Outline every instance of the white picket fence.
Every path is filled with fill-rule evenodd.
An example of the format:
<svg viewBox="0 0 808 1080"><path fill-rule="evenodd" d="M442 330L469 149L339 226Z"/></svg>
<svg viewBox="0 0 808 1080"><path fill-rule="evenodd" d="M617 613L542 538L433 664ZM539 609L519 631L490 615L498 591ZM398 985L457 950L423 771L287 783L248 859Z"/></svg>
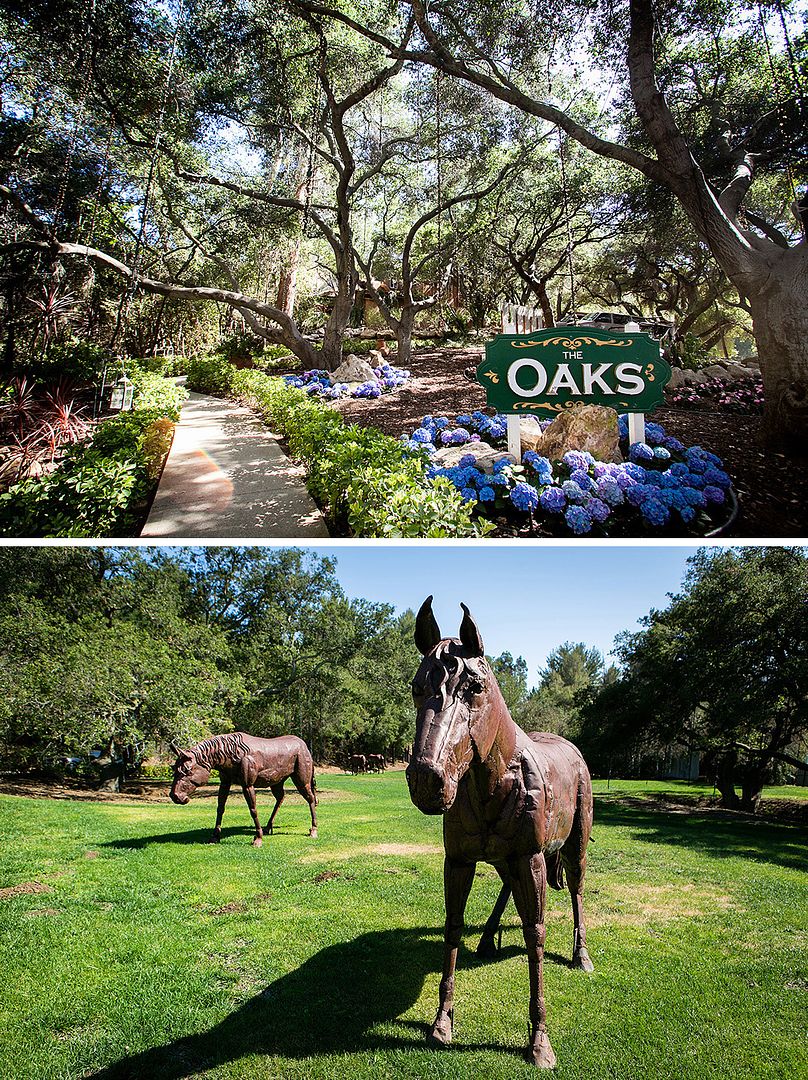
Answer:
<svg viewBox="0 0 808 1080"><path fill-rule="evenodd" d="M543 317L540 309L519 305L504 305L500 310L502 330L502 334L520 334L529 333L543 328Z"/></svg>

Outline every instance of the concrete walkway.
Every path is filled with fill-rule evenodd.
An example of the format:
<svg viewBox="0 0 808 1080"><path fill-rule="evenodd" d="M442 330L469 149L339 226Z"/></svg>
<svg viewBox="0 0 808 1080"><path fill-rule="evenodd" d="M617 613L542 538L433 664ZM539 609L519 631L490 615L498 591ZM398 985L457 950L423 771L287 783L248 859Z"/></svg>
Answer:
<svg viewBox="0 0 808 1080"><path fill-rule="evenodd" d="M321 513L305 488L303 469L292 464L279 447L275 438L250 410L227 401L192 393L184 406L142 537L210 538L325 537L330 536Z"/></svg>

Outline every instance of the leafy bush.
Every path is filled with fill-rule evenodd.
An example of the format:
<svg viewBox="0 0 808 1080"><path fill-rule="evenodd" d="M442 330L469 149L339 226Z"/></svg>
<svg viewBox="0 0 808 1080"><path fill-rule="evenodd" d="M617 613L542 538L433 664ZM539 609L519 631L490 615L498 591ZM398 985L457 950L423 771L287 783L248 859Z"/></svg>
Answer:
<svg viewBox="0 0 808 1080"><path fill-rule="evenodd" d="M476 521L472 509L453 486L443 479L431 481L426 478L424 461L408 455L402 444L374 429L345 424L341 416L296 388L254 370L234 372L233 393L261 414L273 430L287 436L292 455L305 464L310 492L326 506L329 518L336 519L345 513L354 535L396 537L480 536L492 530L491 524Z"/></svg>
<svg viewBox="0 0 808 1080"><path fill-rule="evenodd" d="M170 445L174 424L185 391L162 377L146 372L135 373L135 410L114 415L96 427L91 442L73 446L53 472L15 484L0 496L0 534L18 537L90 537L124 535L131 522L131 511L146 495L159 474Z"/></svg>
<svg viewBox="0 0 808 1080"><path fill-rule="evenodd" d="M140 778L148 780L167 781L172 781L174 775L172 766L168 764L145 764L140 767L139 774Z"/></svg>
<svg viewBox="0 0 808 1080"><path fill-rule="evenodd" d="M7 536L22 537L93 537L109 535L125 526L126 512L137 499L145 495L147 486L145 468L123 450L106 457L96 449L82 445L71 450L57 470L40 478L27 480L13 486L0 496L0 532Z"/></svg>
<svg viewBox="0 0 808 1080"><path fill-rule="evenodd" d="M176 422L179 418L182 403L188 396L186 390L169 379L145 370L134 367L130 376L134 385L133 407L134 411L149 410L158 410L161 416L166 417Z"/></svg>
<svg viewBox="0 0 808 1080"><path fill-rule="evenodd" d="M185 371L189 388L197 392L217 396L227 396L232 392L234 375L237 370L226 358L218 354L210 354L190 358L186 361Z"/></svg>
<svg viewBox="0 0 808 1080"><path fill-rule="evenodd" d="M110 357L100 346L78 339L51 345L47 352L36 357L27 359L24 366L26 373L35 379L44 382L61 379L67 379L79 385L92 385L100 381L101 375Z"/></svg>
<svg viewBox="0 0 808 1080"><path fill-rule="evenodd" d="M184 364L183 357L152 356L132 358L127 361L127 368L136 369L165 377L169 377L179 373Z"/></svg>

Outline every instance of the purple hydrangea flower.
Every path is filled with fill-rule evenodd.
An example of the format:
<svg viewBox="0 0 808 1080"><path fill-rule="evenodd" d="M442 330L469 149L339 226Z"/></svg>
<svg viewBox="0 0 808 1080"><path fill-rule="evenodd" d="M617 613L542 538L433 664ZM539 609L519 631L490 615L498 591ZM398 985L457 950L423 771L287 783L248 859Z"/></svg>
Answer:
<svg viewBox="0 0 808 1080"><path fill-rule="evenodd" d="M564 510L566 506L566 497L561 489L557 487L548 487L540 494L540 504L543 509L552 513L558 513Z"/></svg>

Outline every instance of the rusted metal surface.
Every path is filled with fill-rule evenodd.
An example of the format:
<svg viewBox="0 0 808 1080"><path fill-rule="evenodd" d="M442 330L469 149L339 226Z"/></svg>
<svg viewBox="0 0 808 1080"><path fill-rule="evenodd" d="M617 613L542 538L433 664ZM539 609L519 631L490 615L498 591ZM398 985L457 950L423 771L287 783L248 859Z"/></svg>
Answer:
<svg viewBox="0 0 808 1080"><path fill-rule="evenodd" d="M426 814L444 814L444 877L446 912L443 970L437 1015L429 1036L434 1043L447 1046L452 1039L455 965L464 924L464 911L479 860L493 865L504 882L478 946L478 955L489 956L496 952L495 938L508 898L513 895L528 952L530 993L530 1041L525 1055L538 1067L552 1068L556 1059L547 1034L543 982L546 886L563 888L565 874L572 901L574 925L573 966L589 972L594 969L587 950L582 895L593 812L591 781L587 766L575 745L551 733L524 733L513 720L485 655L480 631L464 604L459 638L442 639L428 597L417 615L415 641L423 658L412 684L417 714L413 751L406 775L413 803Z"/></svg>
<svg viewBox="0 0 808 1080"><path fill-rule="evenodd" d="M255 738L240 731L210 738L187 750L174 747L178 755L174 767L174 779L170 793L173 802L185 806L199 786L206 783L213 768L218 768L221 777L216 823L210 842L215 843L220 841L222 817L232 784L240 783L255 826L254 846L261 847L264 833L272 834L275 817L284 798L284 781L290 777L298 791L309 804L311 819L310 837L317 837L316 804L316 789L312 756L305 742L298 737L287 735L270 739ZM261 828L257 812L255 790L264 787L269 787L276 800L265 830Z"/></svg>

